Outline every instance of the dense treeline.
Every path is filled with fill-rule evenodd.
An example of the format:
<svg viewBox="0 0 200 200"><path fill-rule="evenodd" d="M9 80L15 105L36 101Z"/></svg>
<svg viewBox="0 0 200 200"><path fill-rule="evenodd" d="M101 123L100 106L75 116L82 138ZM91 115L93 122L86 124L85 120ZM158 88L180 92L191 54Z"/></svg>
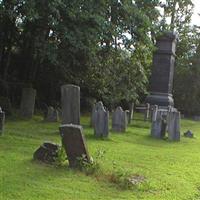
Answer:
<svg viewBox="0 0 200 200"><path fill-rule="evenodd" d="M103 100L107 105L112 106L122 101L129 102L143 100L148 90L148 81L151 69L152 55L154 49L155 37L163 31L170 30L174 30L179 33L180 39L177 51L177 62L175 86L175 99L178 107L186 112L200 112L200 91L198 84L200 85L200 70L198 69L200 48L199 47L200 40L197 27L192 27L190 23L192 11L192 2L189 0L168 0L163 3L157 0L100 0L50 0L0 0L0 95L6 99L10 99L12 106L18 106L22 87L32 87L36 88L38 93L37 98L38 105L45 103L53 105L59 103L60 85L67 83L73 83L81 86L81 92L82 100L88 101L93 98ZM187 104L191 108L187 111Z"/></svg>

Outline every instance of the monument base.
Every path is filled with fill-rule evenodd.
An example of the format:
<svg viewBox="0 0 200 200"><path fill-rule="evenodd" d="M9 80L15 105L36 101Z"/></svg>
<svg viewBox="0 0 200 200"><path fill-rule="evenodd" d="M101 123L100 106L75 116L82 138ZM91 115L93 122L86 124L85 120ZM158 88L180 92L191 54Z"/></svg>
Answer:
<svg viewBox="0 0 200 200"><path fill-rule="evenodd" d="M174 106L174 101L172 95L173 94L161 93L150 93L150 95L148 95L145 101L145 102L150 104L151 105L165 106Z"/></svg>

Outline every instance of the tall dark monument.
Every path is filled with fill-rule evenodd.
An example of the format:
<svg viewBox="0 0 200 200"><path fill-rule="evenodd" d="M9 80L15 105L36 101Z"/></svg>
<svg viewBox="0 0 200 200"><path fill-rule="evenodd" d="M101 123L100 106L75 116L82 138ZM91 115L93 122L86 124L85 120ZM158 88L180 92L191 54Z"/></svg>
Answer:
<svg viewBox="0 0 200 200"><path fill-rule="evenodd" d="M157 38L156 46L157 48L156 52L154 53L153 60L153 67L152 74L150 82L150 95L146 97L146 102L152 104L150 105L166 106L170 105L173 106L174 102L172 94L173 81L174 71L175 55L177 39L177 35L175 33L169 32Z"/></svg>

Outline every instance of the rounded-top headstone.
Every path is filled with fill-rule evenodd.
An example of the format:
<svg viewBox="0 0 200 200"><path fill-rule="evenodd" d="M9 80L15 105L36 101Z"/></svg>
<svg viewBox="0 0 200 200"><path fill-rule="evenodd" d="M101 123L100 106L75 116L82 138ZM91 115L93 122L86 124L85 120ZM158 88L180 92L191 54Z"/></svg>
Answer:
<svg viewBox="0 0 200 200"><path fill-rule="evenodd" d="M75 124L79 125L80 123L80 87L75 85L69 84L61 86L61 97L62 115L62 124Z"/></svg>

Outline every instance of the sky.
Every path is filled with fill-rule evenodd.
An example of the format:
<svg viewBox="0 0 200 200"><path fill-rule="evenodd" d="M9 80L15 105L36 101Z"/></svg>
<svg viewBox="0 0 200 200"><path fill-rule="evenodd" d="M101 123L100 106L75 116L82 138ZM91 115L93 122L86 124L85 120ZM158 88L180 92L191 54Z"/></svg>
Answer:
<svg viewBox="0 0 200 200"><path fill-rule="evenodd" d="M192 23L196 25L200 26L200 16L197 14L200 13L200 0L192 0L192 1L194 4L194 13L192 17Z"/></svg>

